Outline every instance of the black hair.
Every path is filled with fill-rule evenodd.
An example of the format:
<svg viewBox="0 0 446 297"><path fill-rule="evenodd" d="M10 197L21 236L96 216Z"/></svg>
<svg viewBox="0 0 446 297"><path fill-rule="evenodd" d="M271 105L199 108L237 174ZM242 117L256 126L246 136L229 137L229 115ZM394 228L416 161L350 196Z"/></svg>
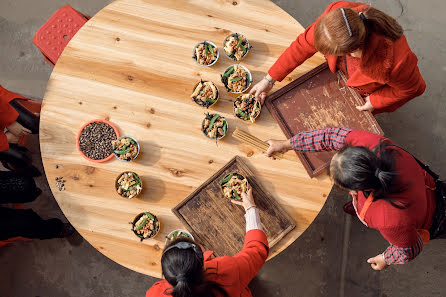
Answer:
<svg viewBox="0 0 446 297"><path fill-rule="evenodd" d="M213 274L204 270L204 265L203 258L199 256L193 248L183 249L173 248L163 253L161 260L162 271L163 275L169 284L171 284L173 288L166 290L165 294L175 297L216 297L217 295L228 297L226 291L213 281L209 280L208 275ZM165 250L174 245L180 242L184 242L195 243L191 239L182 237L171 242L166 246ZM201 248L197 245L200 253L202 254Z"/></svg>
<svg viewBox="0 0 446 297"><path fill-rule="evenodd" d="M360 191L373 190L374 200L384 200L390 203L394 206L403 209L409 206L399 201L396 201L388 197L388 194L399 193L405 189L405 186L396 185L395 179L399 176L395 169L395 159L398 151L388 146L392 145L386 141L381 141L377 147L372 150L363 146L345 146L340 150L330 166L330 174L336 185L346 189Z"/></svg>

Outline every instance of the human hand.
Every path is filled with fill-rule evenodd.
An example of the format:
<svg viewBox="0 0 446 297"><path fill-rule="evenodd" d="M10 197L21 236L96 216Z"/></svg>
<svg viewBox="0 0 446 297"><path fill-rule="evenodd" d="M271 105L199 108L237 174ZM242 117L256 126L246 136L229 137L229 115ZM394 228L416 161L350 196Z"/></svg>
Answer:
<svg viewBox="0 0 446 297"><path fill-rule="evenodd" d="M244 207L245 211L246 212L248 208L256 206L254 200L252 192L252 188L250 188L247 190L248 191L241 194L242 201L232 200L230 201L233 203Z"/></svg>
<svg viewBox="0 0 446 297"><path fill-rule="evenodd" d="M291 145L289 140L269 140L265 142L269 144L269 147L266 152L265 155L270 158L274 160L275 160L274 154L277 153L284 153L290 150L291 149Z"/></svg>
<svg viewBox="0 0 446 297"><path fill-rule="evenodd" d="M371 268L378 271L381 270L383 270L389 267L389 265L385 262L382 254L380 254L376 256L368 259L367 262L371 264Z"/></svg>
<svg viewBox="0 0 446 297"><path fill-rule="evenodd" d="M266 79L263 79L257 83L251 90L248 94L253 94L262 106L264 102L268 93L273 87L273 85L269 83ZM274 82L274 79L270 78L268 74L267 78Z"/></svg>
<svg viewBox="0 0 446 297"><path fill-rule="evenodd" d="M8 143L12 143L17 144L20 138L8 131L5 134L7 138Z"/></svg>
<svg viewBox="0 0 446 297"><path fill-rule="evenodd" d="M23 137L21 136L27 135L32 133L32 131L24 127L16 121L10 125L6 127L7 130L13 134L18 137Z"/></svg>
<svg viewBox="0 0 446 297"><path fill-rule="evenodd" d="M364 99L366 99L366 103L364 105L360 106L356 106L356 108L360 111L368 111L373 112L375 109L371 103L370 100L370 96L368 96Z"/></svg>

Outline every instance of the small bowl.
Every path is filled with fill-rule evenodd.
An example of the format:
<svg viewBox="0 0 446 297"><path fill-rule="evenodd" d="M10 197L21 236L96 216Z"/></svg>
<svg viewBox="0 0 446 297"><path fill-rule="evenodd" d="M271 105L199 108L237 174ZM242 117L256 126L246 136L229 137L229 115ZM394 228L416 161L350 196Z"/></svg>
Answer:
<svg viewBox="0 0 446 297"><path fill-rule="evenodd" d="M100 119L96 119L88 122L84 124L81 128L78 133L76 142L77 146L77 148L82 157L89 161L99 163L105 162L110 160L114 157L112 152L110 155L103 159L92 159L86 156L80 148L79 141L82 132L86 126L90 124L95 122L104 123L110 125L113 129L118 139L120 136L119 131L116 126L112 123L106 120Z"/></svg>
<svg viewBox="0 0 446 297"><path fill-rule="evenodd" d="M213 140L220 140L224 138L227 134L229 129L229 125L227 120L225 118L218 114L209 114L213 116L217 115L224 119L226 122L227 130L226 128L226 133L222 136L218 138L212 138L207 135L204 130L204 122L206 118L206 117L204 118L202 122L201 129L206 138Z"/></svg>
<svg viewBox="0 0 446 297"><path fill-rule="evenodd" d="M247 190L249 187L249 182L247 178L243 175L237 172L232 172L224 176L222 180L219 181L218 180L221 191L221 192L225 198L226 198L224 194L224 189L223 191L224 186L227 182L222 183L223 180L228 177L232 174L232 175L236 174L243 177L245 180L246 178L246 182ZM233 198L229 198L232 200L238 200L234 198ZM240 200L237 201L240 201L242 200L240 196Z"/></svg>
<svg viewBox="0 0 446 297"><path fill-rule="evenodd" d="M137 158L139 154L140 150L140 146L138 141L134 138L130 136L122 136L117 139L118 140L125 138L129 138L132 139L135 143L137 147L137 154L130 160L128 160L120 159L118 154L114 152L116 150L114 149L113 153L116 158L117 159L121 161L128 162L129 162Z"/></svg>
<svg viewBox="0 0 446 297"><path fill-rule="evenodd" d="M202 67L210 67L212 66L218 61L219 57L219 50L216 44L210 41L205 40L200 42L199 42L194 46L192 54L192 57L196 64ZM216 58L211 64L207 65L203 65L199 63L198 62L196 58L195 51L198 46L203 43L207 43L210 44L217 50L217 54Z"/></svg>
<svg viewBox="0 0 446 297"><path fill-rule="evenodd" d="M192 234L189 232L183 229L176 229L172 231L166 236L166 240L165 242L166 246L171 240L169 238L176 232L182 232L188 235L191 240L195 241L195 240Z"/></svg>
<svg viewBox="0 0 446 297"><path fill-rule="evenodd" d="M251 48L251 46L249 40L243 34L237 33L233 33L229 35L224 39L223 44L222 50L226 57L230 59L231 60L236 61L240 61L245 58L248 54ZM234 57L235 58L230 57L226 52L224 48L227 41L231 36L241 36L245 38L247 43L246 53L242 56L240 60L238 60Z"/></svg>
<svg viewBox="0 0 446 297"><path fill-rule="evenodd" d="M140 213L136 216L131 224L132 224L132 229L131 229L136 236L142 241L146 239L152 239L156 237L158 235L161 228L161 223L157 216L149 212L142 212L144 213ZM136 223L139 219L142 216L147 213L154 217L155 220L159 222L158 228L155 233L151 233L153 234L147 237L144 237L136 232L134 229Z"/></svg>
<svg viewBox="0 0 446 297"><path fill-rule="evenodd" d="M217 91L217 96L214 103L213 103L206 107L206 106L201 105L198 103L194 101L197 105L208 108L214 105L218 102L220 93L218 88L216 84L211 81L201 81L197 83L192 90L192 94L194 92L196 87L197 87L200 82L204 83L205 82L211 82L215 87Z"/></svg>
<svg viewBox="0 0 446 297"><path fill-rule="evenodd" d="M142 192L143 188L143 184L141 178L140 179L139 175L132 171L125 171L118 175L118 176L115 181L115 189L118 195L119 195L124 198L128 199L132 199L139 195ZM118 181L121 176L127 173L131 173L137 176L139 179L141 183L141 189L139 193L136 193L136 195L130 198L124 196L118 192Z"/></svg>
<svg viewBox="0 0 446 297"><path fill-rule="evenodd" d="M234 100L233 105L233 109L234 115L235 117L240 119L244 121L248 121L252 122L251 119L251 115L250 118L246 119L238 116L238 114L236 112L236 101L237 100L245 94L243 94L239 96L236 99L236 100ZM260 114L261 112L262 107L260 103L259 104L260 107L260 111L257 115L254 119L253 119L255 123L255 121Z"/></svg>
<svg viewBox="0 0 446 297"><path fill-rule="evenodd" d="M239 64L234 64L225 69L225 70L221 76L222 80L222 82L225 86L226 90L230 93L236 94L240 94L246 92L250 87L252 83L252 75L250 71L244 66ZM246 87L244 90L236 92L232 91L229 91L226 86L226 85L223 80L223 74L225 74L231 67L235 67L233 66L239 66L243 68L248 74L249 82L248 82Z"/></svg>

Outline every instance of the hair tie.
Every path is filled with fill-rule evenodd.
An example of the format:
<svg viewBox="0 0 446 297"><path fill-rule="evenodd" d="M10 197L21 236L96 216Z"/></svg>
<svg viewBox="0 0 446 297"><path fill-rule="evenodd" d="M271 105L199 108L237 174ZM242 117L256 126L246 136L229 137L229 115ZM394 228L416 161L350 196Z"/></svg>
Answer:
<svg viewBox="0 0 446 297"><path fill-rule="evenodd" d="M177 276L176 275L176 279L177 283L182 282L186 282L188 280L186 276L187 275L181 274Z"/></svg>
<svg viewBox="0 0 446 297"><path fill-rule="evenodd" d="M365 25L369 24L368 23L368 20L364 13L362 12L360 12L360 16Z"/></svg>
<svg viewBox="0 0 446 297"><path fill-rule="evenodd" d="M352 35L352 29L351 31L350 25L347 18L343 7L342 9L341 7L341 11L347 27L349 34L350 38Z"/></svg>
<svg viewBox="0 0 446 297"><path fill-rule="evenodd" d="M378 179L379 178L379 174L383 171L381 169L377 168L375 171L375 175Z"/></svg>

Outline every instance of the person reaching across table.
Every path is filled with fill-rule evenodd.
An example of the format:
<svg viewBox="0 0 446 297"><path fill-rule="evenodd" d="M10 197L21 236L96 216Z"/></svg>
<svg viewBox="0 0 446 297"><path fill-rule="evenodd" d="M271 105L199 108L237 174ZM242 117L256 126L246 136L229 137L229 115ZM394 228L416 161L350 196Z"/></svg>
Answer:
<svg viewBox="0 0 446 297"><path fill-rule="evenodd" d="M250 93L256 96L262 104L276 81L281 81L298 66L318 51L325 55L331 72L341 70L348 76L347 85L357 90L365 100L365 105L357 106L358 110L377 113L394 111L412 99L424 93L426 86L417 66L417 57L410 49L402 28L394 18L366 4L343 1L336 1L328 6L324 13L297 38L286 50L269 70L267 75L253 87Z"/></svg>
<svg viewBox="0 0 446 297"><path fill-rule="evenodd" d="M165 279L154 284L146 293L146 297L170 296L177 297L248 297L252 297L248 285L266 261L269 249L266 236L261 226L259 214L254 202L251 189L242 194L242 202L234 201L232 202L241 205L245 208L246 228L244 247L239 253L232 257L221 257L211 258L213 251L202 252L202 248L188 238L178 238L167 245L164 250L161 260L162 272Z"/></svg>
<svg viewBox="0 0 446 297"><path fill-rule="evenodd" d="M382 270L393 264L401 264L411 261L422 251L423 243L429 240L429 230L435 230L433 219L436 208L435 185L433 177L426 173L410 154L396 146L389 140L381 136L363 131L353 131L339 126L317 130L302 132L285 141L268 140L269 147L266 153L271 159L275 152L285 152L292 149L303 152L338 151L331 161L329 169L330 176L336 185L349 191L353 200L343 208L347 212L356 214L366 226L379 230L382 236L391 244L384 252L367 260L375 270Z"/></svg>

